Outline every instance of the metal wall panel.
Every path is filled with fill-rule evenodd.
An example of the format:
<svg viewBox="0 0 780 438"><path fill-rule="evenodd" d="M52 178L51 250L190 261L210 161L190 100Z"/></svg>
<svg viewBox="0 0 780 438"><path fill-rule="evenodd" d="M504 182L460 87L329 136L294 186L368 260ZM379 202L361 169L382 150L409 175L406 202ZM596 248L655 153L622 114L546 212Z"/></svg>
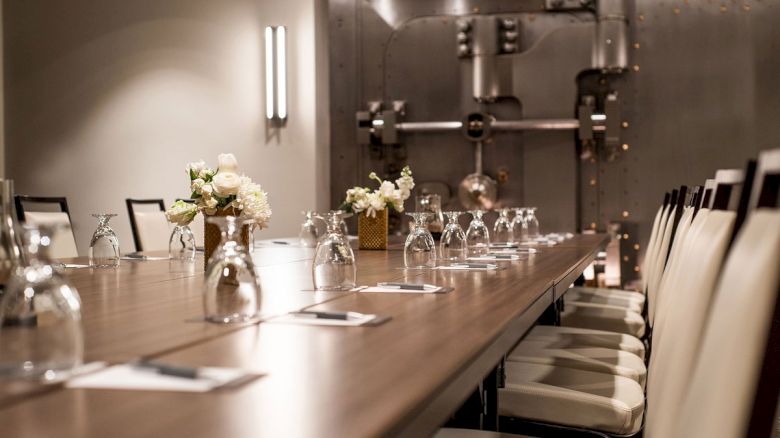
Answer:
<svg viewBox="0 0 780 438"><path fill-rule="evenodd" d="M499 171L507 171L508 179L498 191L506 204L537 204L543 229L549 231L577 228L605 230L610 222L631 223L622 248L636 251L621 268L625 281L639 264L654 214L664 192L680 184L699 185L718 168L740 167L760 150L780 145L780 87L776 86L780 73L780 0L730 2L635 0L629 12L629 71L606 80L596 71L578 77L579 94L614 91L620 95L622 128L618 147L613 150L599 149L592 158L579 159L574 132L496 133L484 149L485 172L495 177ZM539 97L530 109L512 100L484 106L471 99L471 67L456 57L454 18L466 14L510 13L520 20L521 45L528 44L550 29L583 20L581 15L543 12L544 1L390 0L331 0L331 65L332 189L334 206L343 198L343 191L354 184L366 184L369 170L386 171L382 166L390 156L401 157L412 165L418 181L444 181L454 189L460 178L473 171L473 148L458 132L402 134L401 147L382 146L373 151L356 143L354 112L365 109L369 100L407 100L406 121L458 120L470 111L487 110L501 118L511 119L540 114L572 117L577 96L564 99L555 95L561 79L535 82Z"/></svg>

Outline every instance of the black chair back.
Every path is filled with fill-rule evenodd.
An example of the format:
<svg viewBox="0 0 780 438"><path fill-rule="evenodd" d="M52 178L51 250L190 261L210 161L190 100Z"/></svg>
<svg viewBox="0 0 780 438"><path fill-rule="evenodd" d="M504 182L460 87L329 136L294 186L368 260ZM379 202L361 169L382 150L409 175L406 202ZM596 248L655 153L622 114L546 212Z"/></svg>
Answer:
<svg viewBox="0 0 780 438"><path fill-rule="evenodd" d="M47 197L24 195L15 195L14 198L18 222L25 222L25 215L24 204L27 203L50 204L58 204L61 211L67 214L70 222L70 213L66 197Z"/></svg>
<svg viewBox="0 0 780 438"><path fill-rule="evenodd" d="M126 201L132 233L136 251L143 251L142 244L139 236L134 209L134 205L146 205L155 204L159 206L160 211L165 211L164 200L162 199L135 199L127 198Z"/></svg>

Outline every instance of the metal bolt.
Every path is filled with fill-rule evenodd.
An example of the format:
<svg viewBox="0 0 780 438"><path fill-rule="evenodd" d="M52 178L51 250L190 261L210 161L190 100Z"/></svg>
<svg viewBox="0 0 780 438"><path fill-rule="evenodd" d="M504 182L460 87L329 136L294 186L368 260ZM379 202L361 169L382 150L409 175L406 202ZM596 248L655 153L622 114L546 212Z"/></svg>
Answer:
<svg viewBox="0 0 780 438"><path fill-rule="evenodd" d="M640 267L636 265L634 267L634 271L637 272L641 271L640 270Z"/></svg>
<svg viewBox="0 0 780 438"><path fill-rule="evenodd" d="M458 20L457 23L457 29L461 32L466 32L470 30L471 26L471 24L469 20Z"/></svg>
<svg viewBox="0 0 780 438"><path fill-rule="evenodd" d="M627 240L629 237L630 236L626 233L624 233L622 237Z"/></svg>
<svg viewBox="0 0 780 438"><path fill-rule="evenodd" d="M510 19L503 19L501 22L503 28L508 30L512 30L515 29L516 24L514 20Z"/></svg>
<svg viewBox="0 0 780 438"><path fill-rule="evenodd" d="M624 120L621 124L622 128L628 128L629 126L629 122L625 121Z"/></svg>
<svg viewBox="0 0 780 438"><path fill-rule="evenodd" d="M680 8L677 7L673 8L673 10L674 14L679 15L680 13Z"/></svg>
<svg viewBox="0 0 780 438"><path fill-rule="evenodd" d="M516 49L516 45L512 43L507 43L509 42L502 44L502 48L504 52L514 52Z"/></svg>
<svg viewBox="0 0 780 438"><path fill-rule="evenodd" d="M644 21L645 18L643 14L639 14L638 17L639 21Z"/></svg>
<svg viewBox="0 0 780 438"><path fill-rule="evenodd" d="M633 46L634 49L639 49L640 47L640 43L636 42L638 43L634 43Z"/></svg>
<svg viewBox="0 0 780 438"><path fill-rule="evenodd" d="M591 178L589 181L590 186L595 186L597 184L597 180L595 178Z"/></svg>
<svg viewBox="0 0 780 438"><path fill-rule="evenodd" d="M625 152L626 151L629 149L629 144L625 144L625 142L622 146L622 148Z"/></svg>
<svg viewBox="0 0 780 438"><path fill-rule="evenodd" d="M626 218L629 216L629 212L627 211L623 211L622 214L623 217Z"/></svg>
<svg viewBox="0 0 780 438"><path fill-rule="evenodd" d="M627 262L629 261L629 258L627 255L623 257L623 259L626 263Z"/></svg>
<svg viewBox="0 0 780 438"><path fill-rule="evenodd" d="M720 12L723 13L727 12L727 6L725 5L721 5L720 8Z"/></svg>
<svg viewBox="0 0 780 438"><path fill-rule="evenodd" d="M607 45L611 45L612 44L612 40L608 38L607 37L606 41L605 41Z"/></svg>
<svg viewBox="0 0 780 438"><path fill-rule="evenodd" d="M633 249L634 247L634 250L638 251L640 249L640 245L638 244L634 244Z"/></svg>
<svg viewBox="0 0 780 438"><path fill-rule="evenodd" d="M470 49L468 45L466 44L460 44L458 47L458 55L461 56L465 56L469 55L470 51Z"/></svg>
<svg viewBox="0 0 780 438"><path fill-rule="evenodd" d="M636 65L632 65L634 66L632 67L634 72L638 72L640 70L640 66L638 64L634 64Z"/></svg>
<svg viewBox="0 0 780 438"><path fill-rule="evenodd" d="M751 6L747 4L744 4L743 6L743 10L746 12L750 11L751 10Z"/></svg>
<svg viewBox="0 0 780 438"><path fill-rule="evenodd" d="M592 229L596 229L597 228L597 224L594 222L593 221L590 225L591 230Z"/></svg>

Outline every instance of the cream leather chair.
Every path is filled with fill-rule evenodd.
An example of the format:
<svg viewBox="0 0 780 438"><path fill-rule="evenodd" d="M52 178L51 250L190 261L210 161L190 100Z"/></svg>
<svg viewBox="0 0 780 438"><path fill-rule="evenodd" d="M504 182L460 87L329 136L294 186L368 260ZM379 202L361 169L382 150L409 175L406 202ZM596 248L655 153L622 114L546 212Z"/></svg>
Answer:
<svg viewBox="0 0 780 438"><path fill-rule="evenodd" d="M47 225L55 227L50 248L49 253L52 258L69 258L78 257L78 252L74 234L72 228L67 201L65 197L40 197L21 195L16 195L15 200L18 220L22 223L33 225ZM25 204L57 204L61 211L57 212L47 211L29 211L25 209Z"/></svg>
<svg viewBox="0 0 780 438"><path fill-rule="evenodd" d="M171 232L171 228L164 213L165 209L164 204L162 199L126 199L126 203L130 220L136 251L167 251ZM160 210L152 211L136 211L136 205L157 205Z"/></svg>
<svg viewBox="0 0 780 438"><path fill-rule="evenodd" d="M644 391L640 382L624 375L545 364L508 361L505 366L507 377L506 387L499 391L499 411L501 415L598 430L618 434L632 434L638 432L641 426L644 410ZM717 267L730 237L729 218L732 225L736 214L732 212L718 212L710 226L703 226L696 243L692 244L686 260L686 271L700 282L691 281L697 289L691 296L702 296L698 291L712 285L717 277ZM648 399L668 389L660 381L656 386L651 373L647 393ZM675 362L676 349L665 349L653 355L652 359Z"/></svg>
<svg viewBox="0 0 780 438"><path fill-rule="evenodd" d="M780 176L780 148L761 153L750 205L757 207L748 217L737 237L724 267L705 327L701 346L679 409L667 413L666 422L669 437L722 437L737 438L757 436L770 436L776 425L775 417L778 391L777 370L767 366L767 360L777 360L777 352L780 347L780 335L776 325L780 317L780 223L777 180ZM763 176L770 165L773 170L775 180L772 188ZM774 359L768 356L774 350Z"/></svg>

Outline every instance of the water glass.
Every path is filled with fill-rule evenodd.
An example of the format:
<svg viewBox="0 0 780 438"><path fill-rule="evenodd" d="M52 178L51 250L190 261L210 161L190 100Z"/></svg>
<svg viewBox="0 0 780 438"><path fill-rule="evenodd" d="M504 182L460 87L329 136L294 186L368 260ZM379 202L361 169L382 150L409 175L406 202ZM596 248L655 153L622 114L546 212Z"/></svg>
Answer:
<svg viewBox="0 0 780 438"><path fill-rule="evenodd" d="M527 224L525 218L525 214L526 208L515 208L515 216L512 222L513 236L515 242L525 242L528 238L528 229Z"/></svg>
<svg viewBox="0 0 780 438"><path fill-rule="evenodd" d="M311 211L306 211L302 213L305 215L305 220L301 227L299 238L300 242L303 247L316 247L319 236L318 230L315 221L314 223L315 213Z"/></svg>
<svg viewBox="0 0 780 438"><path fill-rule="evenodd" d="M417 269L424 268L433 268L436 264L436 249L433 237L426 224L431 220L433 213L427 212L406 213L414 219L414 226L407 237L404 249L404 259L406 268L413 268Z"/></svg>
<svg viewBox="0 0 780 438"><path fill-rule="evenodd" d="M110 218L117 216L116 214L111 214L100 213L91 215L98 219L98 227L91 238L89 252L89 262L91 267L98 268L113 268L119 266L120 258L120 251L119 242L115 232L109 225Z"/></svg>
<svg viewBox="0 0 780 438"><path fill-rule="evenodd" d="M501 243L514 242L513 227L509 215L510 209L504 208L499 211L499 216L494 225L494 230L493 241Z"/></svg>
<svg viewBox="0 0 780 438"><path fill-rule="evenodd" d="M0 302L0 377L38 379L43 381L58 379L82 363L83 358L84 342L80 310L80 297L75 287L53 266L48 254L54 232L51 226L27 227L24 238L24 250L27 261L15 269Z"/></svg>
<svg viewBox="0 0 780 438"><path fill-rule="evenodd" d="M540 237L539 228L539 222L535 215L537 208L535 207L531 207L527 209L526 220L528 232L528 237L531 239L536 239Z"/></svg>
<svg viewBox="0 0 780 438"><path fill-rule="evenodd" d="M441 237L440 248L441 258L444 260L457 261L466 259L467 249L466 235L458 221L459 217L462 213L455 211L444 212L448 219L448 222Z"/></svg>
<svg viewBox="0 0 780 438"><path fill-rule="evenodd" d="M261 298L261 292L260 283L255 273L253 264L246 247L240 243L241 228L247 223L231 215L223 217L208 217L206 222L219 226L222 237L220 245L214 252L208 263L206 271L204 299L204 307L205 317L207 321L218 323L240 323L256 321L260 310Z"/></svg>
<svg viewBox="0 0 780 438"><path fill-rule="evenodd" d="M423 194L415 197L415 212L427 212L432 213L426 225L434 237L437 238L441 235L443 229L444 219L441 208L441 197L437 194Z"/></svg>
<svg viewBox="0 0 780 438"><path fill-rule="evenodd" d="M317 243L312 271L314 289L319 290L350 290L356 286L356 263L354 253L342 228L343 220L350 215L341 211L332 211L327 214L327 219L323 218L326 222L327 226L326 234Z"/></svg>
<svg viewBox="0 0 780 438"><path fill-rule="evenodd" d="M489 251L490 237L488 228L482 219L484 212L480 210L475 210L470 212L473 218L466 233L466 237L469 256L477 256L487 254Z"/></svg>
<svg viewBox="0 0 780 438"><path fill-rule="evenodd" d="M186 262L195 261L196 248L194 235L188 225L176 225L171 234L169 241L169 259Z"/></svg>

